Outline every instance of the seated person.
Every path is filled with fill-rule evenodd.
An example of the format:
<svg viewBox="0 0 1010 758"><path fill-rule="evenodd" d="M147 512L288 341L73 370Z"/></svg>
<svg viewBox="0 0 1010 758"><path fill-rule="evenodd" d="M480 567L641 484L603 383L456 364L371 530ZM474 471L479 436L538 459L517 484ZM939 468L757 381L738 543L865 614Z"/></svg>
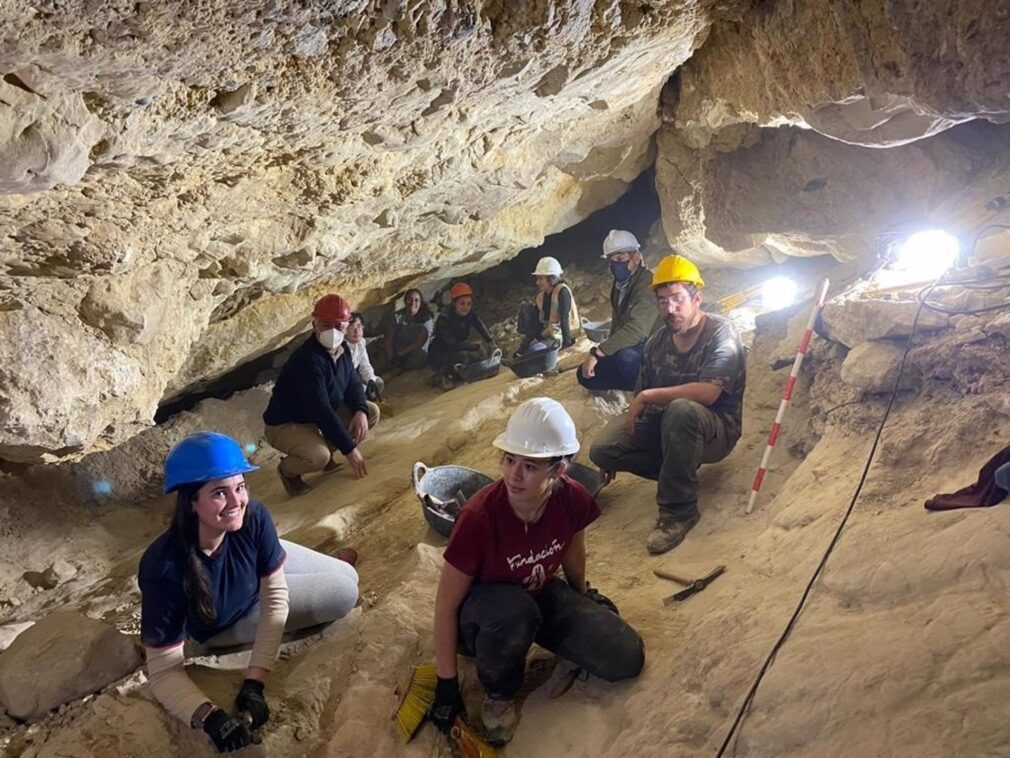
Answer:
<svg viewBox="0 0 1010 758"><path fill-rule="evenodd" d="M451 305L442 311L436 321L434 335L429 350L429 365L434 373L433 382L440 382L443 389L452 389L459 378L454 368L457 363L468 364L488 358L493 348L494 343L489 331L476 312L472 290L468 284L460 282L450 288Z"/></svg>
<svg viewBox="0 0 1010 758"><path fill-rule="evenodd" d="M375 357L377 369L381 372L400 372L422 368L428 363L428 351L434 328L434 315L419 289L413 288L405 292L403 298L404 307L391 314L386 323L382 349Z"/></svg>
<svg viewBox="0 0 1010 758"><path fill-rule="evenodd" d="M345 334L345 341L349 349L353 365L365 387L366 398L370 401L376 402L381 399L384 387L384 383L381 377L376 375L368 354L364 337L364 327L361 313L353 312Z"/></svg>
<svg viewBox="0 0 1010 758"><path fill-rule="evenodd" d="M271 446L286 454L278 466L278 473L287 494L293 498L310 490L301 475L317 471L334 471L340 466L331 458L334 451L339 450L351 465L357 479L367 475L365 460L358 446L366 439L368 430L379 422L380 412L378 405L366 399L364 387L354 367L350 352L344 344L344 334L351 320L350 306L341 296L333 294L322 297L316 304L312 313L313 332L282 367L263 418L266 426L265 435Z"/></svg>
<svg viewBox="0 0 1010 758"><path fill-rule="evenodd" d="M263 684L274 663L284 631L312 628L342 618L354 607L358 596L358 576L352 564L279 539L271 515L263 504L251 499L243 475L257 468L247 462L239 445L228 436L205 431L186 438L170 451L164 464L165 493L176 493L175 515L171 526L147 548L140 561L138 578L141 595L141 638L145 647L149 687L167 711L191 727L204 730L220 753L239 750L254 741L253 733L271 718ZM189 679L184 669L184 643L192 637L205 651L251 645L249 663L231 712L216 705Z"/></svg>
<svg viewBox="0 0 1010 758"><path fill-rule="evenodd" d="M520 308L517 320L518 332L523 335L523 341L513 357L519 357L532 347L540 350L559 343L563 350L575 343L574 335L580 327L579 315L570 286L562 279L563 271L559 262L554 257L543 257L533 273L538 291L532 303L525 303Z"/></svg>
<svg viewBox="0 0 1010 758"><path fill-rule="evenodd" d="M612 230L604 241L603 256L607 261L613 280L610 296L612 312L609 338L591 349L590 354L577 372L577 380L584 387L591 390L619 390L632 391L635 387L642 360L644 345L657 321L655 302L651 289L652 273L645 267L636 237L628 231Z"/></svg>
<svg viewBox="0 0 1010 758"><path fill-rule="evenodd" d="M534 642L587 672L611 682L638 676L644 664L643 638L617 614L616 606L586 582L585 528L601 515L595 499L583 486L564 475L573 456L579 449L574 424L561 403L543 397L527 400L514 411L504 431L493 443L501 452L502 477L475 493L460 511L444 554L445 561L436 594L434 630L437 676L436 694L428 717L444 732L464 709L458 685L457 650L476 659L477 676L485 691L482 719L491 743L502 744L512 737L517 721L514 699L524 680L526 655ZM560 567L564 570L564 581L555 575Z"/></svg>

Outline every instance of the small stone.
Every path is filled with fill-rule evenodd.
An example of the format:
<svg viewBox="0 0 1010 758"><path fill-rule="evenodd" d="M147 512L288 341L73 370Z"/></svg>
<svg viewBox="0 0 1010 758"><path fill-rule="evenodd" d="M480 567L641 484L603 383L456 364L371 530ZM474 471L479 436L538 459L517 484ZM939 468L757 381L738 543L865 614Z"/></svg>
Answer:
<svg viewBox="0 0 1010 758"><path fill-rule="evenodd" d="M64 583L74 577L78 572L78 568L73 564L67 561L61 560L57 560L46 569L44 576L50 581L54 582L54 587Z"/></svg>

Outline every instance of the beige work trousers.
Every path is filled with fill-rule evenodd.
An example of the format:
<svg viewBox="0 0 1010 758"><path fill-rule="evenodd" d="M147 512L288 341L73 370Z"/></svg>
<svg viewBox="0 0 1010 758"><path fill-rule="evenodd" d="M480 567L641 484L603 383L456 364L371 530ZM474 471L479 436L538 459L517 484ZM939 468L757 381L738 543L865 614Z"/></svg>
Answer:
<svg viewBox="0 0 1010 758"><path fill-rule="evenodd" d="M330 461L336 448L323 436L316 425L307 423L289 423L285 424L265 426L265 435L269 445L286 454L279 467L286 476L298 476L322 470ZM380 410L377 404L366 400L369 429L375 428L380 418ZM337 408L337 414L346 427L350 422L353 414L343 406Z"/></svg>

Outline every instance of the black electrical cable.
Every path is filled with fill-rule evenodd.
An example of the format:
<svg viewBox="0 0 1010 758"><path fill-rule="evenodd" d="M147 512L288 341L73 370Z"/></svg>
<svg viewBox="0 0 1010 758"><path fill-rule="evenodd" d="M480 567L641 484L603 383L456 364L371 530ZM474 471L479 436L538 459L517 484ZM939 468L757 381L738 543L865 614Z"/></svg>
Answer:
<svg viewBox="0 0 1010 758"><path fill-rule="evenodd" d="M806 585L798 603L783 631L769 653L750 688L730 728L717 753L717 758L721 758L733 739L749 708L764 677L778 653L790 635L803 609L815 583L835 547L860 495L876 453L882 433L898 394L898 390L905 365L914 340L919 319L925 304L921 298L911 326L909 338L901 359L888 402L880 422L860 479L849 504L830 542L824 552L816 568ZM946 269L927 290L926 297L936 288L947 273Z"/></svg>

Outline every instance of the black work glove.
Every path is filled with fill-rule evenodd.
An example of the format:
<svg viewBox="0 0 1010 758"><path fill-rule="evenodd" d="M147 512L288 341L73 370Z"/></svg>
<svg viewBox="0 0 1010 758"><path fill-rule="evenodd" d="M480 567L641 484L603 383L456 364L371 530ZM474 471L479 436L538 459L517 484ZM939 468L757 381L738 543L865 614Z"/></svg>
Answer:
<svg viewBox="0 0 1010 758"><path fill-rule="evenodd" d="M365 392L367 399L374 402L380 399L378 388L374 380L369 380L366 385Z"/></svg>
<svg viewBox="0 0 1010 758"><path fill-rule="evenodd" d="M253 743L253 735L245 723L237 716L229 716L227 712L219 709L211 713L204 722L203 729L210 737L219 753L232 752L243 748Z"/></svg>
<svg viewBox="0 0 1010 758"><path fill-rule="evenodd" d="M260 728L269 720L270 712L269 707L264 695L264 683L260 681L246 678L243 682L235 701L236 710L239 714L248 713L251 718L250 728L254 730Z"/></svg>
<svg viewBox="0 0 1010 758"><path fill-rule="evenodd" d="M439 730L447 734L451 728L457 715L465 712L463 700L459 690L458 677L446 678L438 677L434 700L428 714L430 719Z"/></svg>
<svg viewBox="0 0 1010 758"><path fill-rule="evenodd" d="M587 582L587 588L586 597L592 601L606 608L615 614L620 615L618 608L608 597L600 593L598 589L594 588Z"/></svg>

